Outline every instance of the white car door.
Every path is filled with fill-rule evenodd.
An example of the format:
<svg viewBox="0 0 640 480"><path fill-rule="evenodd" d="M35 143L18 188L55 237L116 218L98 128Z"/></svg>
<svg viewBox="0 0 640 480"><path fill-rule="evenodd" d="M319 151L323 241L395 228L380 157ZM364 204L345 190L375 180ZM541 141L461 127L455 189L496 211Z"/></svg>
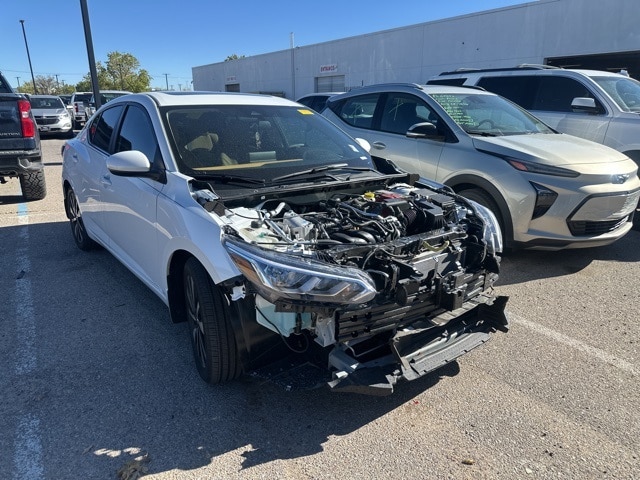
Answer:
<svg viewBox="0 0 640 480"><path fill-rule="evenodd" d="M73 187L81 209L83 221L87 230L103 244L108 246L110 241L109 235L106 231L104 219L103 201L106 161L113 132L123 110L121 105L101 112L100 117L95 119L83 135L77 151L73 149L67 153L67 162L71 168L77 171Z"/></svg>
<svg viewBox="0 0 640 480"><path fill-rule="evenodd" d="M164 184L155 180L138 176L117 176L107 170L103 177L104 186L102 202L104 213L104 220L110 239L110 247L113 253L147 284L153 289L158 290L158 270L162 268L158 259L157 200ZM115 141L115 152L133 150L143 152L152 164L162 162L159 152L158 141L147 113L139 104L129 104L124 112L124 116Z"/></svg>

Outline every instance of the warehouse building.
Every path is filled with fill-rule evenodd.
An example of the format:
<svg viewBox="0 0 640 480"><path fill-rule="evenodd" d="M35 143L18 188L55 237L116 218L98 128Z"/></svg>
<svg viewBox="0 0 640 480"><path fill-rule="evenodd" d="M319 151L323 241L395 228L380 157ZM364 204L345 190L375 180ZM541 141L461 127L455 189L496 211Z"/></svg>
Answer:
<svg viewBox="0 0 640 480"><path fill-rule="evenodd" d="M627 72L634 78L640 78L640 0L538 0L523 4L331 41L196 67L192 69L194 90L232 91L269 93L295 99L310 93L344 91L370 84L390 82L408 82L423 83L440 72L466 68L491 68L510 67L524 63Z"/></svg>

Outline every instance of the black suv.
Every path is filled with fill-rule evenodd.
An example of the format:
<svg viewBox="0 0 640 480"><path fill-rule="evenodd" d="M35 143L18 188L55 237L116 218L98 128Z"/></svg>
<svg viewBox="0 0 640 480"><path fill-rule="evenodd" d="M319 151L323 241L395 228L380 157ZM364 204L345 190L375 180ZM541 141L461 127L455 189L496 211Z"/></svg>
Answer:
<svg viewBox="0 0 640 480"><path fill-rule="evenodd" d="M5 77L0 73L0 183L6 183L8 177L19 177L24 200L38 200L44 198L46 194L46 187L42 159L40 139L37 126L32 113L30 101L27 96L15 93Z"/></svg>

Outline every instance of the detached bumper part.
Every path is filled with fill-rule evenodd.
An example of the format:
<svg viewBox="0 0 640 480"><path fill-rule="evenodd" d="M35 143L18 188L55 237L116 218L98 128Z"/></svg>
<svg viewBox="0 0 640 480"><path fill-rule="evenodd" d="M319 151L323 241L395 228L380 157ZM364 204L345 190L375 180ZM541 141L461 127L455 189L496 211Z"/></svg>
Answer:
<svg viewBox="0 0 640 480"><path fill-rule="evenodd" d="M395 383L402 380L411 381L427 374L457 359L457 358L488 341L492 333L498 330L505 332L508 330L508 319L505 310L508 297L502 296L495 298L492 304L480 304L443 325L426 329L403 330L396 333L390 341L392 355L364 363L358 363L342 351L332 352L332 365L341 365L345 368L334 373L334 379L328 383L332 391L357 393L381 396L392 394Z"/></svg>

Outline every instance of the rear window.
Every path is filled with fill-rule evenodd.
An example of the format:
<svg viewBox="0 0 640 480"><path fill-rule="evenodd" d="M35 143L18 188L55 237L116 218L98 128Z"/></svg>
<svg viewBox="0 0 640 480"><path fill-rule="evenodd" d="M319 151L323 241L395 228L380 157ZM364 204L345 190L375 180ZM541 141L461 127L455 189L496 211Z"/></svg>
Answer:
<svg viewBox="0 0 640 480"><path fill-rule="evenodd" d="M0 93L13 93L13 91L11 87L6 80L1 74L0 77Z"/></svg>

